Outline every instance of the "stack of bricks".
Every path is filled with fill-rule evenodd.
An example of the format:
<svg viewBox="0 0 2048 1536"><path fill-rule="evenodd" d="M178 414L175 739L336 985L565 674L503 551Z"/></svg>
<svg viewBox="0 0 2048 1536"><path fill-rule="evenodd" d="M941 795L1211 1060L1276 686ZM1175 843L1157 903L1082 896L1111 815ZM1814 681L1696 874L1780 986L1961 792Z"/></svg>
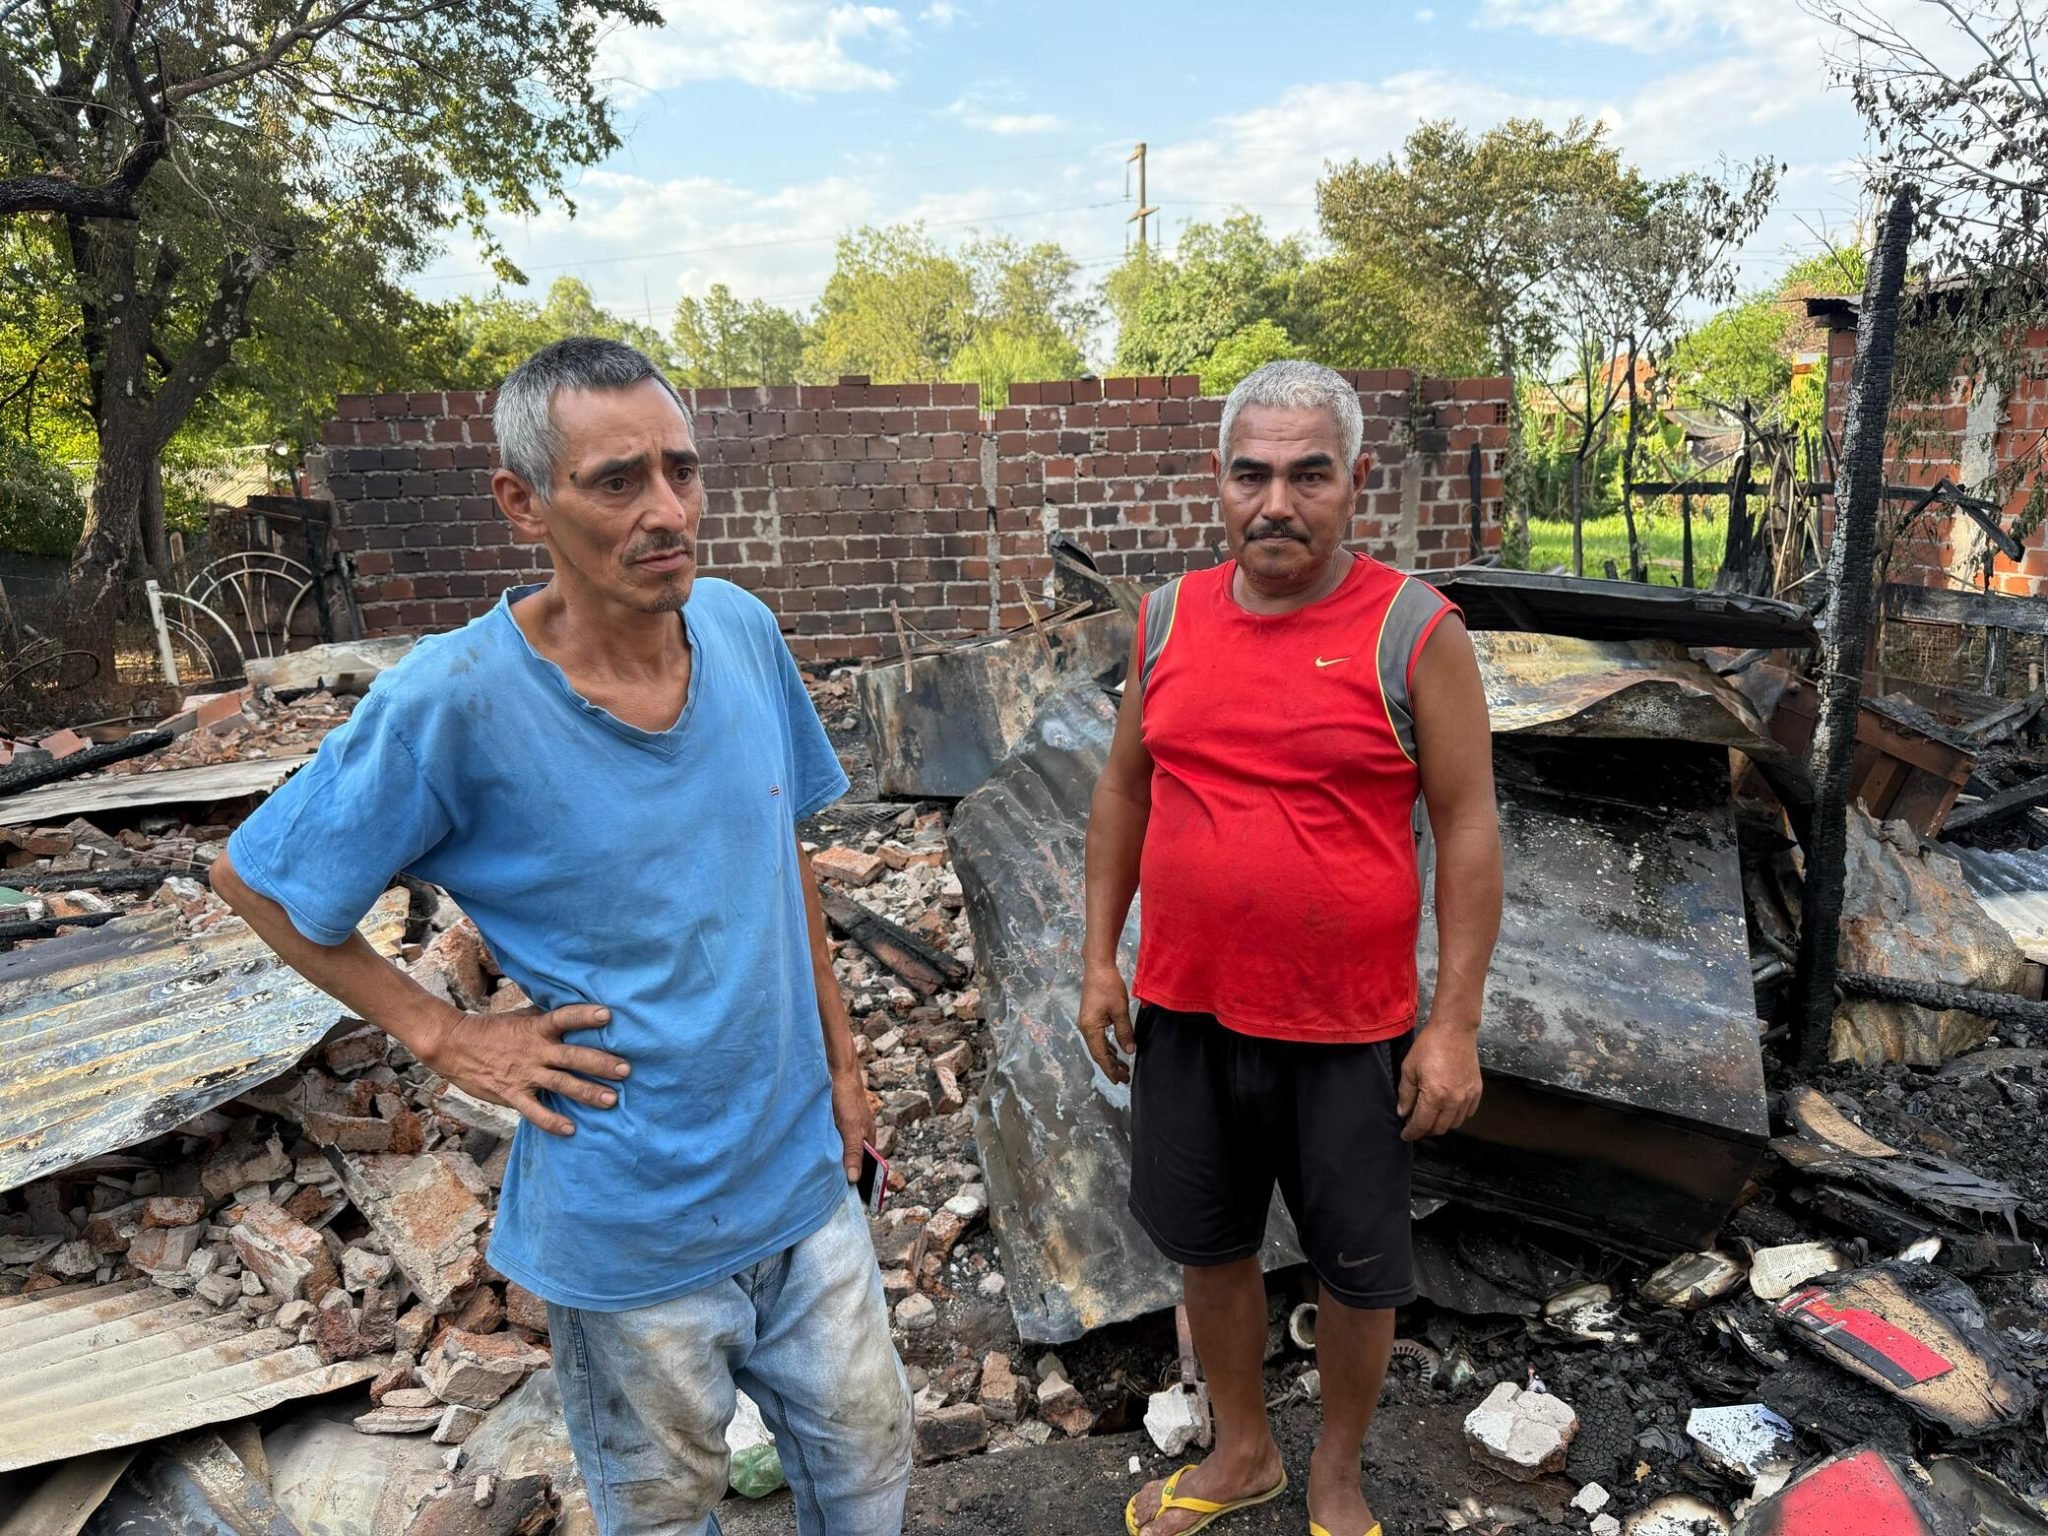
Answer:
<svg viewBox="0 0 2048 1536"><path fill-rule="evenodd" d="M2029 336L2031 361L2006 398L1967 368L1941 399L1893 399L1885 467L1887 482L1930 487L1943 478L1981 494L1991 475L2041 463L2048 455L2048 330ZM1890 581L1939 588L1981 588L1985 554L1993 553L1989 590L2006 596L2048 597L2048 525L2034 530L2024 541L2020 562L1991 551L1977 522L1937 504L1899 533L1885 572ZM1828 425L1838 445L1842 441L1847 393L1854 365L1855 332L1846 322L1830 333L1828 359ZM2001 520L2008 528L2029 509L2032 474L2008 498ZM1888 501L1881 516L1880 529L1891 529L1906 507Z"/></svg>
<svg viewBox="0 0 2048 1536"><path fill-rule="evenodd" d="M1051 579L1050 536L1067 533L1110 575L1148 581L1215 563L1224 547L1211 460L1222 404L1188 375L1012 385L1010 406L983 417L976 385L840 383L689 391L709 496L700 535L700 570L747 586L770 606L800 660L866 659L896 653L898 619L912 639L962 640L1028 622L1027 599L1044 612ZM365 625L374 634L447 629L483 612L506 586L544 578L545 550L516 543L488 493L496 457L488 394L344 396L315 474L338 505L341 544L354 558ZM1420 380L1404 369L1347 374L1360 393L1373 465L1353 531L1355 546L1407 569L1449 569L1471 555L1475 447L1482 548L1497 549L1508 389L1505 379Z"/></svg>

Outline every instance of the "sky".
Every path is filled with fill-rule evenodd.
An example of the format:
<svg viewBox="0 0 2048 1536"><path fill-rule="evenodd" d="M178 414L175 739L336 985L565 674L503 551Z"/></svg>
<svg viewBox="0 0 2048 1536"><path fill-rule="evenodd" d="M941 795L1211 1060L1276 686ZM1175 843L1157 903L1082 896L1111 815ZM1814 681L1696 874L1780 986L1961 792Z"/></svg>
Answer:
<svg viewBox="0 0 2048 1536"><path fill-rule="evenodd" d="M624 146L573 180L575 208L493 226L540 296L557 275L579 275L607 308L666 327L677 298L723 281L741 296L807 308L830 275L835 236L856 224L918 220L947 244L979 232L1058 241L1097 279L1123 256L1136 189L1127 155L1144 140L1155 237L1170 245L1183 225L1247 208L1277 232L1314 231L1314 186L1326 162L1388 155L1420 119L1449 116L1476 130L1516 115L1598 118L1642 170L1663 176L1768 154L1788 166L1776 211L1741 255L1745 286L1768 287L1789 264L1856 229L1862 129L1846 93L1829 82L1826 29L1792 0L1442 0L1427 5L1270 0L1260 7L1200 0L910 0L894 5L808 0L663 0L664 26L614 32L600 48ZM433 299L493 288L475 245L460 238L412 284ZM1924 27L1926 0L1872 0L1878 8Z"/></svg>

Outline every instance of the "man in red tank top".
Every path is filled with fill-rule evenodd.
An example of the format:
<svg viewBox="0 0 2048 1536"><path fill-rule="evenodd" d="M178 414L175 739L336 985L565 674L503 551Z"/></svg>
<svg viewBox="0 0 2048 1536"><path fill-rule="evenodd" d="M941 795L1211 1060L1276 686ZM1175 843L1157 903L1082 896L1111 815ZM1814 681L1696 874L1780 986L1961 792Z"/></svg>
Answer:
<svg viewBox="0 0 2048 1536"><path fill-rule="evenodd" d="M1279 1496L1287 1482L1263 1403L1267 1306L1258 1253L1277 1183L1320 1283L1317 1341L1324 1426L1308 1472L1309 1529L1325 1536L1372 1536L1379 1530L1360 1486L1362 1444L1390 1357L1396 1307L1414 1299L1408 1210L1411 1142L1456 1129L1479 1104L1477 1039L1484 979L1499 926L1502 882L1486 701L1471 643L1454 609L1433 589L1343 545L1369 467L1356 391L1331 369L1288 361L1252 373L1225 403L1216 466L1230 563L1184 576L1147 596L1111 753L1094 795L1086 850L1087 930L1080 1028L1108 1080L1132 1083L1132 1212L1167 1256L1183 1265L1187 1313L1210 1390L1217 1439L1207 1461L1142 1489L1126 1510L1132 1536L1177 1536L1220 1512ZM1419 795L1436 841L1439 972L1428 1019L1417 1028L1416 944L1420 895L1413 817ZM1143 892L1134 1022L1115 950L1134 895Z"/></svg>

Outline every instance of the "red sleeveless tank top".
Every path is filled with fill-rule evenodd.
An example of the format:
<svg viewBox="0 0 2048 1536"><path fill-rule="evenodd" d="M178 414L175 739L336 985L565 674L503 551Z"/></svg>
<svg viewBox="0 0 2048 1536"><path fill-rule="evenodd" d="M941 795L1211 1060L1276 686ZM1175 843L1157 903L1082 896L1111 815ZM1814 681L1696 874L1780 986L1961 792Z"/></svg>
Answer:
<svg viewBox="0 0 2048 1536"><path fill-rule="evenodd" d="M1140 877L1141 939L1134 988L1137 997L1170 1009L1214 1014L1228 1029L1297 1042L1358 1043L1399 1036L1415 1023L1420 896L1413 817L1419 789L1409 689L1415 657L1452 604L1428 585L1360 555L1335 593L1283 616L1250 614L1231 595L1234 564L1189 574L1148 595L1140 615L1141 731L1154 766Z"/></svg>

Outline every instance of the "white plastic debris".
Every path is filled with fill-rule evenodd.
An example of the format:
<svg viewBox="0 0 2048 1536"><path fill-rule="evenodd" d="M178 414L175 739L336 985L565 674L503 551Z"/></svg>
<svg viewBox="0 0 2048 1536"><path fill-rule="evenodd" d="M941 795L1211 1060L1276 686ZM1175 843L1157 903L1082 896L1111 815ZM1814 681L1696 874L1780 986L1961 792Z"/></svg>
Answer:
<svg viewBox="0 0 2048 1536"><path fill-rule="evenodd" d="M1650 1304L1690 1310L1719 1297L1735 1287L1743 1279L1744 1266L1728 1255L1715 1250L1680 1255L1649 1276L1641 1285L1639 1295Z"/></svg>
<svg viewBox="0 0 2048 1536"><path fill-rule="evenodd" d="M1597 1481L1583 1486L1572 1501L1572 1507L1589 1515L1599 1514L1611 1501L1611 1495Z"/></svg>
<svg viewBox="0 0 2048 1536"><path fill-rule="evenodd" d="M1131 1475L1137 1475L1141 1473L1142 1469L1142 1462L1139 1456L1133 1455L1129 1460L1129 1465L1128 1469Z"/></svg>
<svg viewBox="0 0 2048 1536"><path fill-rule="evenodd" d="M1629 1517L1622 1527L1627 1536L1725 1536L1732 1529L1729 1517L1711 1504L1689 1494L1674 1494L1661 1497Z"/></svg>
<svg viewBox="0 0 2048 1536"><path fill-rule="evenodd" d="M1754 1483L1765 1470L1781 1464L1789 1467L1795 1461L1796 1435L1788 1421L1760 1403L1693 1409L1686 1424L1687 1433L1704 1460L1711 1466L1744 1482Z"/></svg>
<svg viewBox="0 0 2048 1536"><path fill-rule="evenodd" d="M1545 1392L1524 1390L1506 1381L1497 1385L1483 1402L1466 1417L1464 1428L1468 1449L1474 1460L1519 1480L1530 1481L1562 1468L1569 1444L1580 1426L1577 1416L1567 1403Z"/></svg>
<svg viewBox="0 0 2048 1536"><path fill-rule="evenodd" d="M1151 1395L1144 1418L1144 1425L1154 1444L1168 1457L1180 1456L1191 1444L1207 1445L1210 1438L1210 1410L1206 1385L1178 1385Z"/></svg>
<svg viewBox="0 0 2048 1536"><path fill-rule="evenodd" d="M736 1454L754 1447L773 1443L773 1436L766 1426L757 1404L745 1392L737 1392L735 1413L725 1429L725 1437L729 1452Z"/></svg>
<svg viewBox="0 0 2048 1536"><path fill-rule="evenodd" d="M1620 1536L1622 1528L1620 1521L1613 1516L1604 1513L1594 1517L1590 1525L1591 1536Z"/></svg>
<svg viewBox="0 0 2048 1536"><path fill-rule="evenodd" d="M1761 1299L1771 1301L1781 1300L1799 1286L1816 1277L1852 1267L1851 1261L1831 1245L1824 1243L1801 1243L1757 1250L1752 1259L1749 1279L1752 1292Z"/></svg>
<svg viewBox="0 0 2048 1536"><path fill-rule="evenodd" d="M1899 1261L1913 1263L1931 1263L1938 1257L1942 1249L1942 1239L1937 1236L1926 1236L1907 1246L1899 1255Z"/></svg>
<svg viewBox="0 0 2048 1536"><path fill-rule="evenodd" d="M1594 1282L1575 1287L1550 1298L1544 1305L1543 1316L1548 1324L1567 1336L1586 1342L1615 1343L1636 1343L1641 1335L1620 1328L1620 1310L1611 1287L1603 1283Z"/></svg>

